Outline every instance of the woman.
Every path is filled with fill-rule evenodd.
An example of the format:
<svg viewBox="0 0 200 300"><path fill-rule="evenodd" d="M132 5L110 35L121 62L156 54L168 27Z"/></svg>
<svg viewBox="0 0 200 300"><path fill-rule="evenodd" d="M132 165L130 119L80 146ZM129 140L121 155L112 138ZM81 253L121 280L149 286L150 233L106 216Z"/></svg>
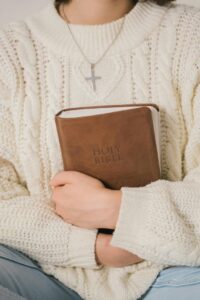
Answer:
<svg viewBox="0 0 200 300"><path fill-rule="evenodd" d="M113 299L117 300L152 299L198 299L200 290L200 225L200 121L199 117L200 101L199 71L200 67L200 11L194 8L174 5L170 0L141 1L133 0L80 0L65 1L59 0L50 3L38 13L18 22L11 23L0 31L0 106L1 110L0 151L0 289L1 299L82 299L91 300ZM136 188L122 187L120 191L107 189L99 180L78 172L64 172L54 119L55 114L62 109L68 107L150 102L159 105L161 113L161 163L162 178L144 187ZM97 227L114 229L113 235L98 234Z"/></svg>

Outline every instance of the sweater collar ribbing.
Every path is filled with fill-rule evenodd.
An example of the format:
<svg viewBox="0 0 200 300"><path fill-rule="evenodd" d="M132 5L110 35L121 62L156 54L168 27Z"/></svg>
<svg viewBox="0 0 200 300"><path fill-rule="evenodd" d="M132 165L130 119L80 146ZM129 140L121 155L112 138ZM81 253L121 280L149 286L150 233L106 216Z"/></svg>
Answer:
<svg viewBox="0 0 200 300"><path fill-rule="evenodd" d="M27 24L33 34L46 46L51 48L55 52L60 55L73 57L74 56L83 56L75 44L70 34L65 22L58 13L52 0L42 10L35 14L28 17L24 20ZM131 48L135 48L147 38L151 33L160 23L169 6L162 6L162 7L150 2L138 2L128 14L127 14L123 30L118 38L107 54L107 56L118 54ZM70 24L71 28L82 49L88 58L92 61L97 60L102 54L113 40L121 25L122 18L121 18L114 21L107 23L95 25L88 25Z"/></svg>

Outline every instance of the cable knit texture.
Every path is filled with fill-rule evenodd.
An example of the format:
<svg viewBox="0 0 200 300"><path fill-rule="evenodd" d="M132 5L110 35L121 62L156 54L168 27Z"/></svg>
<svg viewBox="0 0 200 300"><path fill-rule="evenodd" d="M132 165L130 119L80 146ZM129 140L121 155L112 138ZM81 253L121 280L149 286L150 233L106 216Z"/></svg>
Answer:
<svg viewBox="0 0 200 300"><path fill-rule="evenodd" d="M59 16L52 1L39 12L21 21L10 23L0 30L0 118L1 122L0 139L0 243L14 247L39 262L45 272L52 275L71 288L75 290L86 300L132 300L137 299L146 292L162 269L171 265L200 266L200 260L200 84L200 11L196 8L179 5L159 6L149 2L139 2L127 15L124 28L119 38L101 62L96 67L96 75L101 76L102 80L97 80L97 92L93 91L91 83L84 78L90 76L90 69L71 38L64 20ZM110 268L97 265L95 259L95 245L97 230L82 229L66 223L54 213L54 208L51 201L51 190L48 182L55 174L64 169L55 125L54 116L60 110L68 107L134 103L148 103L158 104L161 112L161 179L146 186L138 188L122 187L122 202L116 228L111 241L113 245L130 251L145 259L141 263L121 268ZM121 24L122 18L110 23L99 25L71 25L74 33L84 51L90 60L94 61L99 58L113 39Z"/></svg>

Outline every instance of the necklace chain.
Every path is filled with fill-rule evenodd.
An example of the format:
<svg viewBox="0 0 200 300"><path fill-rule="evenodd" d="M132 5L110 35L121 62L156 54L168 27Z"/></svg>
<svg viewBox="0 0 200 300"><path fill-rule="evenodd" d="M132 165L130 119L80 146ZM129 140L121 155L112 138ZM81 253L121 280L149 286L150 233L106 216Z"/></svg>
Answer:
<svg viewBox="0 0 200 300"><path fill-rule="evenodd" d="M102 60L109 50L113 45L121 33L123 28L126 16L125 14L124 18L123 16L122 23L118 32L113 40L103 54L96 62L92 63L85 54L80 46L77 41L70 27L68 18L67 17L64 8L64 4L62 4L62 12L64 17L70 33L73 39L73 40L81 53L86 60L91 66L91 68L94 68L96 64L97 64Z"/></svg>

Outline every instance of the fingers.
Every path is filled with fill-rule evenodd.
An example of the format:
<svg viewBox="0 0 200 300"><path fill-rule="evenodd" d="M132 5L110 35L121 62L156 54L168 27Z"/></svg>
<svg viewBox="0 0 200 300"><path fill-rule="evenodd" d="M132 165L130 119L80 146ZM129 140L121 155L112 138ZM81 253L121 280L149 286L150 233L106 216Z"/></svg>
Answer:
<svg viewBox="0 0 200 300"><path fill-rule="evenodd" d="M57 204L61 198L62 194L62 187L56 187L56 189L53 189L51 199L55 204Z"/></svg>
<svg viewBox="0 0 200 300"><path fill-rule="evenodd" d="M75 180L75 175L77 178L77 173L79 172L73 171L62 171L58 173L50 180L49 184L53 187L56 187L62 185L68 184L74 182Z"/></svg>
<svg viewBox="0 0 200 300"><path fill-rule="evenodd" d="M88 184L89 183L94 185L95 184L101 186L103 186L103 184L98 180L84 173L77 171L62 171L58 173L50 180L50 185L56 187L56 186L68 184L73 183L84 183Z"/></svg>

